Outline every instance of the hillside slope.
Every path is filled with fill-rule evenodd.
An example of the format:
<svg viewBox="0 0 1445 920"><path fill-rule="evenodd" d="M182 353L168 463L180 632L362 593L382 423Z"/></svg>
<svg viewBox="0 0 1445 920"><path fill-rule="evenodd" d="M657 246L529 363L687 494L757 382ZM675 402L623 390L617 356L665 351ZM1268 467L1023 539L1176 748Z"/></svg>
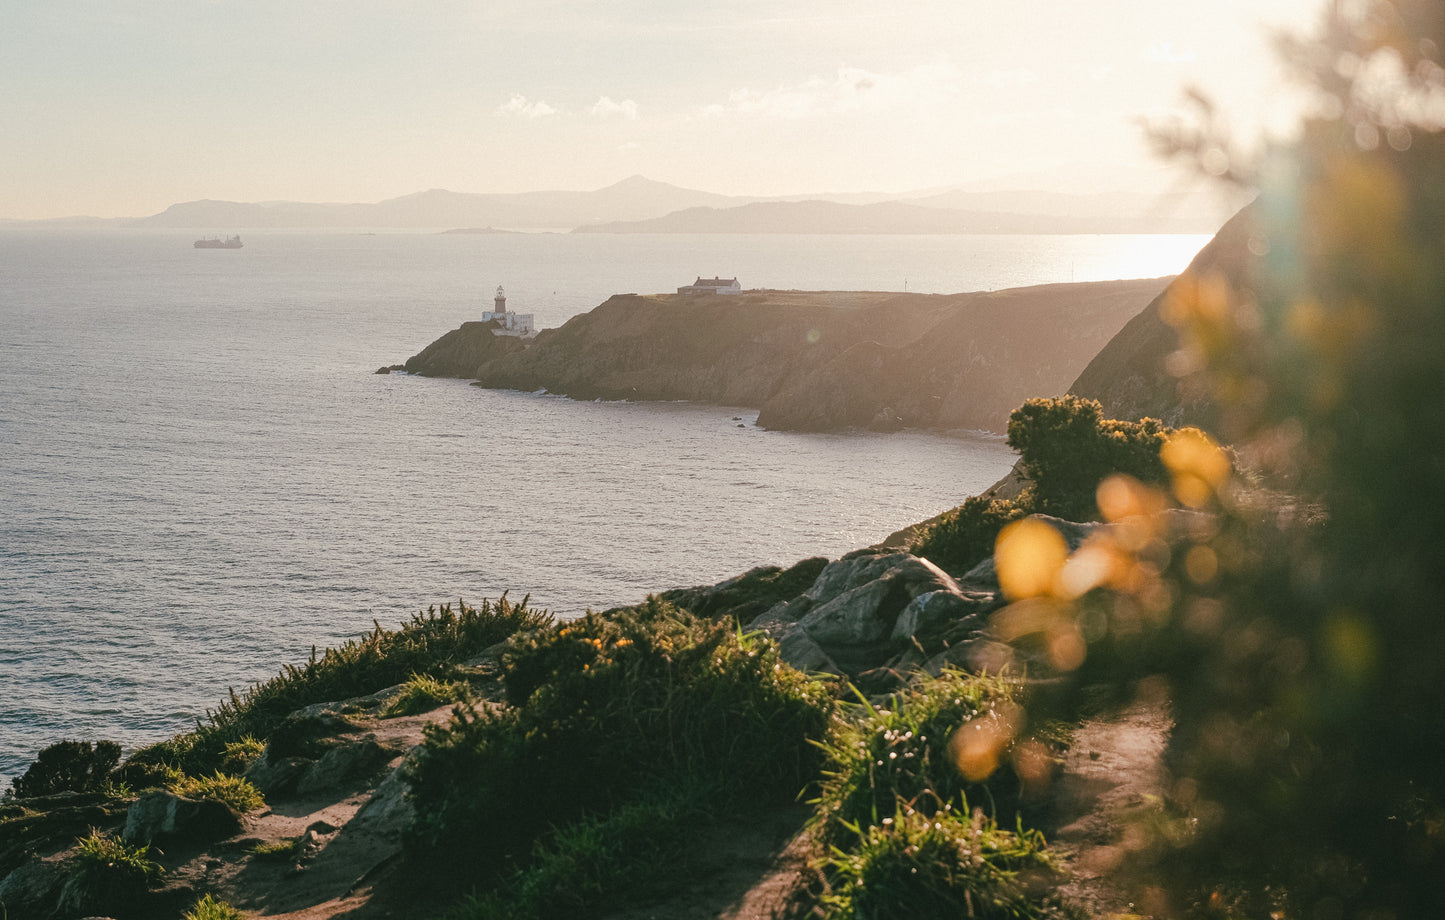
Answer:
<svg viewBox="0 0 1445 920"><path fill-rule="evenodd" d="M1171 296L1189 296L1185 287L1211 277L1221 279L1237 290L1244 288L1258 260L1251 247L1258 248L1256 222L1252 210L1246 208L1229 220L1173 283L1115 335L1086 366L1068 392L1100 401L1105 417L1134 420L1147 416L1160 419L1172 426L1195 425L1213 430L1218 426L1212 403L1199 382L1190 379L1188 362L1170 362L1170 356L1180 349L1179 335L1160 313Z"/></svg>

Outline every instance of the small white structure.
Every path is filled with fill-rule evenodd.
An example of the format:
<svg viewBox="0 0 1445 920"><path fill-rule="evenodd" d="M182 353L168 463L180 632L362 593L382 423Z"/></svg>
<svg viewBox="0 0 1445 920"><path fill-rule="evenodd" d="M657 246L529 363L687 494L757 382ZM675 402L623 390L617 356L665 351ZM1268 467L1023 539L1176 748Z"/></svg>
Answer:
<svg viewBox="0 0 1445 920"><path fill-rule="evenodd" d="M680 294L705 293L714 294L733 295L740 294L742 290L737 278L727 279L715 278L703 279L699 276L693 284L680 287L676 290Z"/></svg>
<svg viewBox="0 0 1445 920"><path fill-rule="evenodd" d="M506 306L506 298L503 288L500 284L496 290L493 311L483 311L482 322L496 321L502 325L493 329L494 335L505 335L521 337L530 337L536 334L533 314L521 314L509 311Z"/></svg>

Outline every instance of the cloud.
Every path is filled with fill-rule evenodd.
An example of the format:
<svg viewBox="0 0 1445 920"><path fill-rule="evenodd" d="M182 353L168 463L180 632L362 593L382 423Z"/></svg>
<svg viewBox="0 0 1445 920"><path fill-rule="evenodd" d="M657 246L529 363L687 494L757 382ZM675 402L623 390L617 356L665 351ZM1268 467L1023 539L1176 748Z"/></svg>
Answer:
<svg viewBox="0 0 1445 920"><path fill-rule="evenodd" d="M1034 70L1024 67L1006 69L997 69L989 72L983 81L992 88L1022 87L1040 83L1040 78Z"/></svg>
<svg viewBox="0 0 1445 920"><path fill-rule="evenodd" d="M590 114L596 117L620 117L631 120L638 118L638 105L635 100L629 98L618 102L607 96L601 96L589 110Z"/></svg>
<svg viewBox="0 0 1445 920"><path fill-rule="evenodd" d="M894 73L877 73L853 67L840 67L833 78L813 77L798 83L760 92L750 88L736 89L729 94L727 102L706 106L704 114L710 116L742 115L787 120L860 112L932 108L958 93L962 82L960 71L953 64L938 62L918 66L907 71Z"/></svg>
<svg viewBox="0 0 1445 920"><path fill-rule="evenodd" d="M538 119L557 114L558 110L541 100L529 101L525 95L513 93L507 102L500 105L493 111L495 115L532 119Z"/></svg>

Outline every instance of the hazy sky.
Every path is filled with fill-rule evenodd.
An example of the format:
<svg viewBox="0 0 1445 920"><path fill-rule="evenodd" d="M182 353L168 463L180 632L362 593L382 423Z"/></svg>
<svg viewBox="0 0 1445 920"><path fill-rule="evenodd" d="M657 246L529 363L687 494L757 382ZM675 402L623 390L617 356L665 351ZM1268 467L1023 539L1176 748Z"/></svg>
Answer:
<svg viewBox="0 0 1445 920"><path fill-rule="evenodd" d="M143 216L191 199L375 201L430 188L469 192L599 188L633 174L716 192L765 195L817 191L897 191L964 184L1011 174L1046 175L1085 191L1114 180L1113 168L1149 164L1137 119L1178 110L1183 86L1195 84L1214 94L1247 133L1278 113L1283 97L1269 27L1309 28L1321 0L889 0L297 0L3 0L0 4L0 217Z"/></svg>

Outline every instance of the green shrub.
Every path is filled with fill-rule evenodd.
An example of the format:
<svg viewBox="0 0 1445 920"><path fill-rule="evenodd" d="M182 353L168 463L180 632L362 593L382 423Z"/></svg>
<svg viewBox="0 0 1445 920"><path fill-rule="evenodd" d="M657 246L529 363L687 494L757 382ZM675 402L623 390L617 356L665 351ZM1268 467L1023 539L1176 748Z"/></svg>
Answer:
<svg viewBox="0 0 1445 920"><path fill-rule="evenodd" d="M109 778L121 756L121 747L113 741L84 742L80 741L62 741L43 749L21 777L13 781L10 793L17 797L26 798L66 792L91 792L100 790Z"/></svg>
<svg viewBox="0 0 1445 920"><path fill-rule="evenodd" d="M904 807L880 825L854 830L859 840L847 850L837 849L825 864L834 882L833 891L823 898L824 917L840 920L873 920L877 918L943 918L968 917L980 920L1007 920L1070 916L1046 893L1054 870L1044 850L1043 835L1020 828L1017 832L1002 831L978 809L970 815L964 810L947 809L930 815Z"/></svg>
<svg viewBox="0 0 1445 920"><path fill-rule="evenodd" d="M564 826L534 851L530 864L493 889L473 897L461 908L448 915L448 920L531 920L535 918L594 915L644 890L653 898L664 894L668 888L689 879L685 845L700 821L706 820L710 790L682 785L659 795L621 806L604 816L587 817Z"/></svg>
<svg viewBox="0 0 1445 920"><path fill-rule="evenodd" d="M369 694L406 680L413 673L444 677L458 664L515 633L551 623L551 614L528 607L528 599L513 604L504 596L494 603L486 600L476 609L459 601L455 612L450 604L414 615L400 630L390 631L375 623L373 632L316 656L300 667L287 666L279 675L240 694L233 692L196 730L138 751L124 769L141 771L159 762L194 774L222 768L227 746L249 737L266 740L288 715L303 706Z"/></svg>
<svg viewBox="0 0 1445 920"><path fill-rule="evenodd" d="M265 743L251 735L247 735L237 741L224 744L221 768L225 773L238 774L242 773L261 757L265 749Z"/></svg>
<svg viewBox="0 0 1445 920"><path fill-rule="evenodd" d="M771 644L651 598L644 605L517 636L503 657L505 687L516 708L490 712L463 705L448 725L429 727L423 755L407 774L417 818L409 839L412 847L447 847L504 870L498 859L525 859L535 839L549 827L559 827L589 814L597 816L679 784L709 789L715 801L752 802L787 800L796 795L814 774L819 756L810 741L824 735L830 705L824 688L780 663ZM506 833L478 833L481 827L506 828Z"/></svg>
<svg viewBox="0 0 1445 920"><path fill-rule="evenodd" d="M468 687L465 683L443 681L428 675L413 673L396 696L382 714L387 717L413 715L435 709L446 703L463 701L469 697Z"/></svg>
<svg viewBox="0 0 1445 920"><path fill-rule="evenodd" d="M183 920L244 920L245 914L223 901L218 901L208 894L197 901L190 911L184 915Z"/></svg>
<svg viewBox="0 0 1445 920"><path fill-rule="evenodd" d="M1002 718L1012 709L1021 686L1018 680L948 671L894 695L885 706L874 706L865 701L843 707L823 747L827 758L813 825L822 841L833 845L856 834L856 828L877 825L893 817L900 802L924 815L960 808L971 784L957 769L950 748L956 733L972 720ZM986 799L996 812L1017 808L1018 786L1011 770L1000 770L984 786L974 786L974 799Z"/></svg>
<svg viewBox="0 0 1445 920"><path fill-rule="evenodd" d="M1021 506L1008 500L974 496L943 516L916 539L911 549L914 554L928 559L949 573L961 575L992 555L997 534L1006 524L1026 515L1027 511Z"/></svg>
<svg viewBox="0 0 1445 920"><path fill-rule="evenodd" d="M177 795L198 800L210 800L222 802L238 813L243 814L262 808L265 803L261 794L254 785L245 779L218 772L210 776L193 777L183 776L172 782L168 788Z"/></svg>
<svg viewBox="0 0 1445 920"><path fill-rule="evenodd" d="M1031 398L1011 414L1007 427L1008 445L1019 452L1023 470L1032 483L1017 503L1029 512L1049 514L1073 520L1092 520L1098 516L1094 495L1100 482L1113 473L1124 473L1146 483L1163 483L1169 478L1158 454L1171 430L1150 417L1134 422L1102 418L1102 406L1095 400L1066 395L1058 398Z"/></svg>
<svg viewBox="0 0 1445 920"><path fill-rule="evenodd" d="M74 853L74 868L71 879L67 884L74 896L80 910L125 913L132 912L144 898L148 889L162 878L163 868L149 857L149 846L130 846L114 837L93 829L89 835L78 840Z"/></svg>

